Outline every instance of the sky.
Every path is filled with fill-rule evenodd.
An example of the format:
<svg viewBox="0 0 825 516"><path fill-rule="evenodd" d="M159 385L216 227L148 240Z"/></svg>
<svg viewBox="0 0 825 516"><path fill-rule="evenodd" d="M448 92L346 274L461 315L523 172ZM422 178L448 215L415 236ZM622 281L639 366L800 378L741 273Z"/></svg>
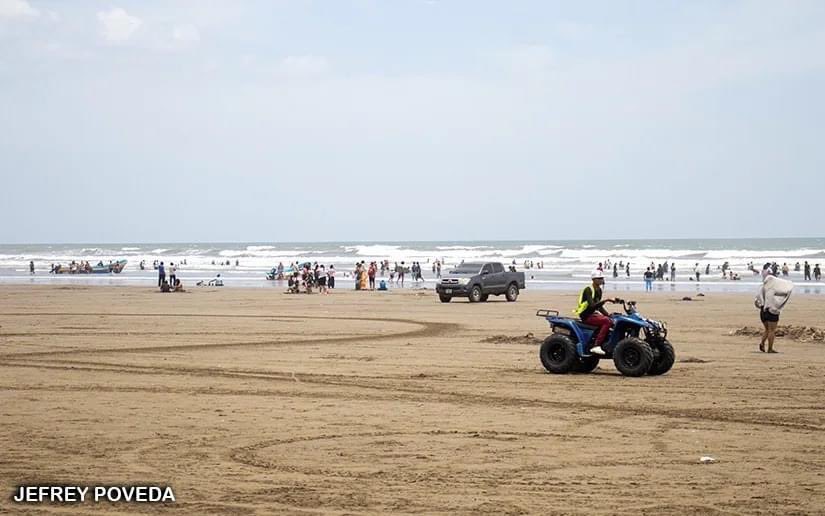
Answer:
<svg viewBox="0 0 825 516"><path fill-rule="evenodd" d="M530 1L438 0L94 1L0 0L0 243L252 241L348 241L778 237L823 237L819 208L825 191L825 1Z"/></svg>

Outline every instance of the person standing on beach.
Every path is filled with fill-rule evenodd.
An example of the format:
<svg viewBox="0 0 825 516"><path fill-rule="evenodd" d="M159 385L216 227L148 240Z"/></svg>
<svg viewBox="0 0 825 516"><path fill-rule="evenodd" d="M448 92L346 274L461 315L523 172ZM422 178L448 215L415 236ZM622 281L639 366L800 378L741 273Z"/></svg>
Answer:
<svg viewBox="0 0 825 516"><path fill-rule="evenodd" d="M649 266L644 274L645 291L647 292L652 291L652 284L654 275Z"/></svg>
<svg viewBox="0 0 825 516"><path fill-rule="evenodd" d="M161 287L162 283L165 281L166 277L165 268L163 263L162 260L159 264L158 269L158 287Z"/></svg>
<svg viewBox="0 0 825 516"><path fill-rule="evenodd" d="M817 263L813 270L814 278L816 281L820 281L821 277L821 272L820 265L818 264Z"/></svg>
<svg viewBox="0 0 825 516"><path fill-rule="evenodd" d="M170 285L175 285L177 267L173 264L175 263L170 262L169 267L169 281Z"/></svg>
<svg viewBox="0 0 825 516"><path fill-rule="evenodd" d="M441 263L442 262L438 261L436 263L436 278L440 279L441 277Z"/></svg>
<svg viewBox="0 0 825 516"><path fill-rule="evenodd" d="M773 347L774 345L775 333L779 320L779 316L781 311L787 303L793 290L793 283L788 280L781 279L769 274L765 277L754 302L755 306L760 310L760 318L764 327L764 331L759 346L759 351L766 352L765 345L767 341L767 353L776 353Z"/></svg>
<svg viewBox="0 0 825 516"><path fill-rule="evenodd" d="M697 262L694 267L694 272L697 283L698 282L700 281L700 270L699 263Z"/></svg>
<svg viewBox="0 0 825 516"><path fill-rule="evenodd" d="M29 265L30 273L31 274L35 274L35 268L33 260L32 262L31 260Z"/></svg>
<svg viewBox="0 0 825 516"><path fill-rule="evenodd" d="M614 263L613 266L613 275L614 279L618 277L618 269L617 264Z"/></svg>
<svg viewBox="0 0 825 516"><path fill-rule="evenodd" d="M375 290L376 264L375 262L371 262L369 266L368 273L369 290Z"/></svg>
<svg viewBox="0 0 825 516"><path fill-rule="evenodd" d="M676 274L676 268L675 264L672 264L670 267L670 280L671 282L675 282Z"/></svg>
<svg viewBox="0 0 825 516"><path fill-rule="evenodd" d="M327 274L328 278L327 283L328 288L330 289L334 289L335 287L335 270L334 265L330 264Z"/></svg>
<svg viewBox="0 0 825 516"><path fill-rule="evenodd" d="M804 280L806 281L810 281L811 279L811 269L810 265L806 260L804 263Z"/></svg>
<svg viewBox="0 0 825 516"><path fill-rule="evenodd" d="M630 263L629 261L626 265L625 270L627 279L628 277L629 279L631 275L630 272Z"/></svg>
<svg viewBox="0 0 825 516"><path fill-rule="evenodd" d="M316 272L316 280L319 287L320 294L328 294L327 285L327 275L324 266L320 265Z"/></svg>

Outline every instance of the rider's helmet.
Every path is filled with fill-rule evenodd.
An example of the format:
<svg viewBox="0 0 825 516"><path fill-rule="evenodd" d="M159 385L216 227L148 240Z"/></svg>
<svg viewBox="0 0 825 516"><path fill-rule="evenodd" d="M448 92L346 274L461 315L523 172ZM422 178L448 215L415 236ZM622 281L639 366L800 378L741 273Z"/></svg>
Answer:
<svg viewBox="0 0 825 516"><path fill-rule="evenodd" d="M604 275L602 271L597 269L591 273L591 279L604 279Z"/></svg>

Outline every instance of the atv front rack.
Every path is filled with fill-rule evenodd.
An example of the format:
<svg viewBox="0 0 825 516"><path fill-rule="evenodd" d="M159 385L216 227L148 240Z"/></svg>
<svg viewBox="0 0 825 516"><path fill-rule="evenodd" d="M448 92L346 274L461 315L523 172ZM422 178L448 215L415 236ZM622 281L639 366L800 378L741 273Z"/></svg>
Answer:
<svg viewBox="0 0 825 516"><path fill-rule="evenodd" d="M535 315L539 317L559 316L559 312L558 310L546 309L538 309Z"/></svg>

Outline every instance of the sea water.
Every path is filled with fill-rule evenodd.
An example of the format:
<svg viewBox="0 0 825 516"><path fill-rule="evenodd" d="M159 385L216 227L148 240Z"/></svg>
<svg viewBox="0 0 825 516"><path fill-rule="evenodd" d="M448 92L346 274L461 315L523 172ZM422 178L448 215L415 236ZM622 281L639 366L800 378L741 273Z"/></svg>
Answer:
<svg viewBox="0 0 825 516"><path fill-rule="evenodd" d="M825 238L784 238L780 239L705 239L595 240L391 242L349 242L287 243L248 242L238 243L178 243L62 244L0 245L0 283L56 284L155 285L158 273L152 268L153 261L174 262L178 267L178 275L187 287L220 274L226 286L283 288L283 283L266 280L266 273L281 263L286 267L293 262L313 262L337 268L336 280L341 288L351 288L351 279L346 276L357 262L389 260L391 266L403 262L408 268L414 260L421 264L425 281L419 287L432 287L434 279L432 268L435 259L442 262L442 272L463 261L500 261L526 273L528 288L573 290L588 282L591 272L599 262L630 262L631 277L627 278L623 269L614 280L611 269L605 271L608 290L642 290L645 267L666 262L677 267L676 282L658 281L653 285L656 291L752 291L761 279L746 268L752 262L757 270L766 262L787 263L791 270L790 279L798 283L800 292L821 293L817 282L803 282L802 273L793 270L796 262L825 265ZM126 269L121 274L49 274L52 263L67 265L72 261L106 262L127 259ZM723 280L720 268L725 261L741 277L741 281ZM696 263L701 270L700 283L692 279ZM36 273L29 275L29 261L35 261ZM406 286L416 286L407 275ZM146 270L139 270L140 261L145 261ZM525 268L525 262L532 262L533 268ZM709 264L710 275L704 274Z"/></svg>

